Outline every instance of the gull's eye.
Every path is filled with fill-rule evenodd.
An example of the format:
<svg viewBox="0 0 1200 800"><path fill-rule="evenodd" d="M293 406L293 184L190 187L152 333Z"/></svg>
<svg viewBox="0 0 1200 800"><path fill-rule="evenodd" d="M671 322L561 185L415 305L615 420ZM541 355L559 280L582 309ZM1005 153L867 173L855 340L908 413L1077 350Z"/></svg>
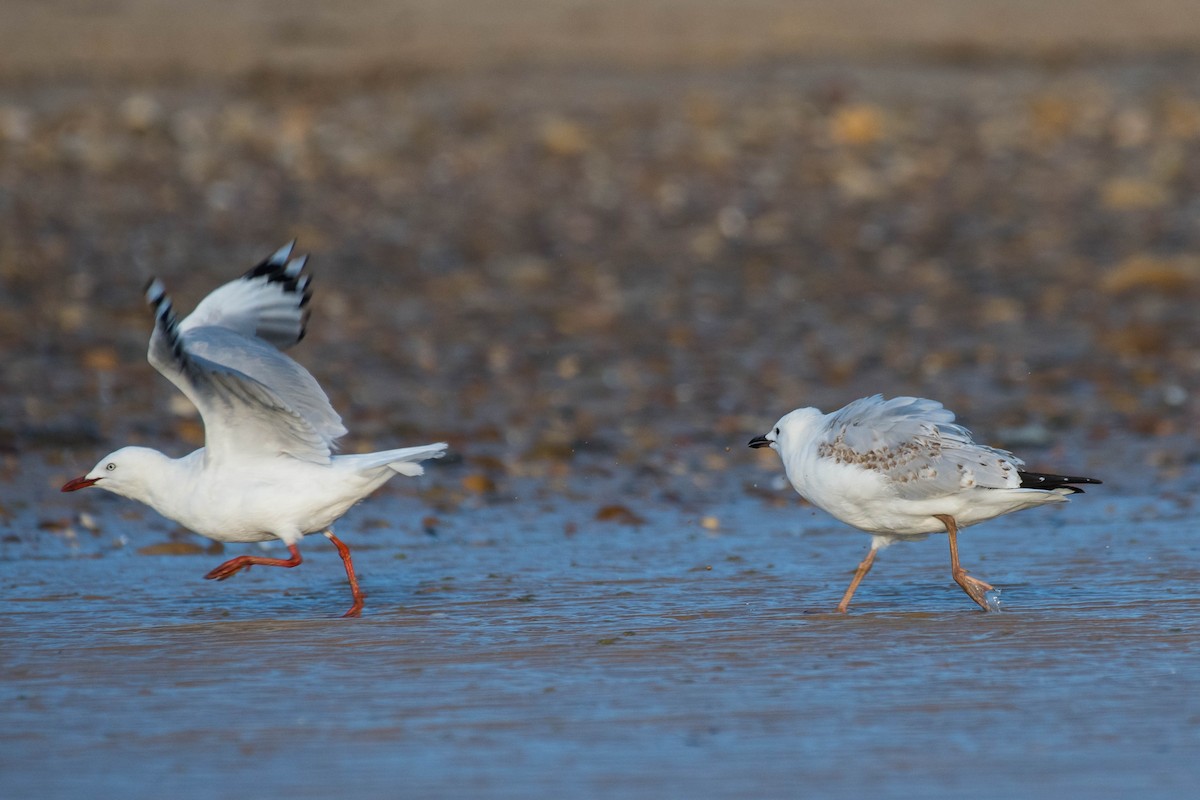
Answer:
<svg viewBox="0 0 1200 800"><path fill-rule="evenodd" d="M117 465L113 462L111 462L106 465L105 469L110 472L115 470Z"/></svg>
<svg viewBox="0 0 1200 800"><path fill-rule="evenodd" d="M780 434L780 429L781 428L777 427L774 430L774 434L778 437Z"/></svg>

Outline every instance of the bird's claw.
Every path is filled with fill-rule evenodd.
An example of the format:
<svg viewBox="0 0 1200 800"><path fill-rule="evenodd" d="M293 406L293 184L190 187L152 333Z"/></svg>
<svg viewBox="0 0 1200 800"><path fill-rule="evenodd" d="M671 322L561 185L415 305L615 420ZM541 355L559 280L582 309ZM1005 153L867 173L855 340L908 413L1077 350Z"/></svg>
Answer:
<svg viewBox="0 0 1200 800"><path fill-rule="evenodd" d="M253 565L243 562L239 564L239 560L244 557L239 557L223 563L218 566L205 575L205 579L221 581L228 579L240 571L244 569L248 570Z"/></svg>
<svg viewBox="0 0 1200 800"><path fill-rule="evenodd" d="M954 579L969 597L973 600L985 611L991 610L986 598L986 593L995 589L991 584L968 575L964 569L953 574Z"/></svg>

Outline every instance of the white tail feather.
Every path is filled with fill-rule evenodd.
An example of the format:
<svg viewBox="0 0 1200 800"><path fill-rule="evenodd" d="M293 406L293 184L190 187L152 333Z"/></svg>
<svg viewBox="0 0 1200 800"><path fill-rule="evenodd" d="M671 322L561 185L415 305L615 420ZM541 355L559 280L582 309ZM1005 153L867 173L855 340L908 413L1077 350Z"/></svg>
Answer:
<svg viewBox="0 0 1200 800"><path fill-rule="evenodd" d="M424 469L419 462L427 459L443 457L449 444L443 442L426 445L364 454L339 456L339 459L350 459L358 469L368 469L386 466L399 474L414 477L424 474Z"/></svg>

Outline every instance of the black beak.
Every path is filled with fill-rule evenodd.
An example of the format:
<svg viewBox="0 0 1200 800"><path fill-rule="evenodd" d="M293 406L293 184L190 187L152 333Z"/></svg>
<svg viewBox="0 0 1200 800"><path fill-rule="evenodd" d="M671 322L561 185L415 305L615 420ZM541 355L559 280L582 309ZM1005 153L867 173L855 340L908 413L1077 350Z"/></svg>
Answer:
<svg viewBox="0 0 1200 800"><path fill-rule="evenodd" d="M764 447L768 447L773 443L764 436L759 436L749 440L748 446L755 449Z"/></svg>

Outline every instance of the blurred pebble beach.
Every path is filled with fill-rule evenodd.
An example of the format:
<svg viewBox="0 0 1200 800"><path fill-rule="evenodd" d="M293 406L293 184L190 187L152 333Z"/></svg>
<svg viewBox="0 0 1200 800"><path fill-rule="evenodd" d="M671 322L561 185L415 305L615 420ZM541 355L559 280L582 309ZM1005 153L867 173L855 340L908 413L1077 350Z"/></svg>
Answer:
<svg viewBox="0 0 1200 800"><path fill-rule="evenodd" d="M494 472L541 476L592 450L628 465L697 443L694 469L799 404L830 408L874 391L938 397L988 441L1028 452L1056 445L1133 462L1144 476L1173 475L1196 458L1200 255L1200 21L1164 0L1131 9L1120 3L998 4L876 3L362 3L336 13L317 4L126 2L88 8L66 4L15 4L0 32L0 331L5 390L0 397L0 448L11 453L131 441L200 443L201 430L186 404L143 360L150 319L139 292L151 273L162 277L182 309L294 236L313 257L316 294L308 339L294 353L327 387L351 429L349 449L444 435Z"/></svg>

